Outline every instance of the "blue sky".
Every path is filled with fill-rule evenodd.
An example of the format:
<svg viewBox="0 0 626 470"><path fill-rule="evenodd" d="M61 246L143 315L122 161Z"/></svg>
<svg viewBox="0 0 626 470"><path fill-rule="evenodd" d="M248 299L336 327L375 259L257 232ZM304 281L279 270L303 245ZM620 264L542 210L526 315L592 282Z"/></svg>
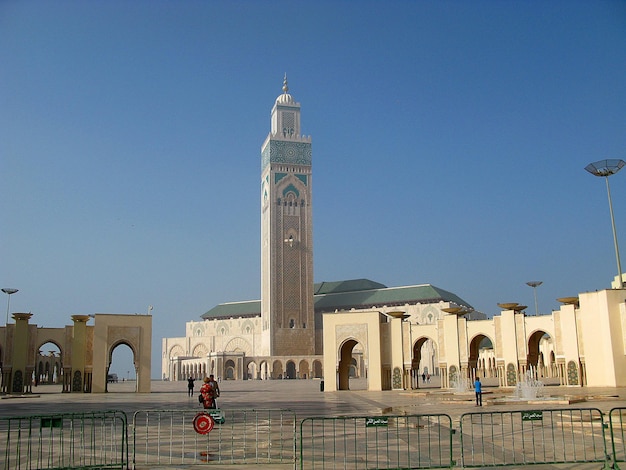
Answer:
<svg viewBox="0 0 626 470"><path fill-rule="evenodd" d="M392 286L429 283L453 292L490 316L498 312L497 302L520 302L534 312L533 292L526 281L543 280L537 291L540 312L559 308L556 298L608 287L617 273L605 183L584 171L586 164L607 158L626 158L626 2L622 1L152 1L62 1L0 1L0 285L21 289L11 299L11 311L32 311L32 322L49 328L70 324L72 313L144 313L153 304L153 377L160 375L161 337L184 336L184 326L220 302L260 299L260 148L270 129L270 112L286 71L292 96L302 105L302 130L313 138L315 281L367 278ZM619 241L626 251L626 170L610 178ZM126 377L127 361L114 359L114 369Z"/></svg>

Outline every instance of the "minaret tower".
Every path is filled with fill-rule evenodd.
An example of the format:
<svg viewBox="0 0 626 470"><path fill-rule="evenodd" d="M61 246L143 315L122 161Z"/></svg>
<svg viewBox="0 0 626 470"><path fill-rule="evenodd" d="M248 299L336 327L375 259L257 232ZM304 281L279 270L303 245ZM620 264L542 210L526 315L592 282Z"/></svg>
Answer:
<svg viewBox="0 0 626 470"><path fill-rule="evenodd" d="M261 305L263 354L270 356L315 355L315 335L313 293L314 280L313 275L312 211L311 171L312 157L311 138L300 135L300 103L295 102L290 94L285 73L282 93L276 100L271 113L271 130L262 147L261 212Z"/></svg>

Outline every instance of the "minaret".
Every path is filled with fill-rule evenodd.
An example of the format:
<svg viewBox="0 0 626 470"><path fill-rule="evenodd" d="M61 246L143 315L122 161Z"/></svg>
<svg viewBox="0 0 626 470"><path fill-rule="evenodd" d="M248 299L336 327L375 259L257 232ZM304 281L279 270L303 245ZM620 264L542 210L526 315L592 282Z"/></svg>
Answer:
<svg viewBox="0 0 626 470"><path fill-rule="evenodd" d="M311 138L300 135L300 106L288 92L287 77L285 73L282 93L276 100L271 113L271 130L261 149L262 162L261 199L261 305L263 354L271 356L315 355L315 335L313 293L314 280L313 275L312 213L311 168L312 159Z"/></svg>

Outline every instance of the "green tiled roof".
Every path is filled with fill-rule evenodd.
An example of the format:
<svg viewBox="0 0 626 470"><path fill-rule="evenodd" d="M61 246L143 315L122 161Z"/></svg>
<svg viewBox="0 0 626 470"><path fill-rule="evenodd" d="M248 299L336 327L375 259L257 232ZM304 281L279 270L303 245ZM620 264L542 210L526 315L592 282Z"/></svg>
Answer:
<svg viewBox="0 0 626 470"><path fill-rule="evenodd" d="M260 300L256 300L252 301L231 302L217 305L201 316L203 319L207 319L227 317L258 316L261 314L261 304Z"/></svg>
<svg viewBox="0 0 626 470"><path fill-rule="evenodd" d="M454 302L459 305L471 307L471 305L456 295L444 290L428 284L421 285L374 289L362 291L337 293L332 293L321 296L315 296L315 310L323 312L338 310L347 310L353 308L369 308L385 305L389 306L420 303Z"/></svg>
<svg viewBox="0 0 626 470"><path fill-rule="evenodd" d="M385 288L388 286L366 279L357 279L353 280L315 283L314 287L314 295L325 294L347 292L361 291L375 289Z"/></svg>
<svg viewBox="0 0 626 470"><path fill-rule="evenodd" d="M314 285L315 312L331 312L337 310L343 310L379 307L384 305L391 306L420 303L454 302L458 305L472 307L469 303L452 293L429 284L388 288L382 284L366 279L359 279L335 282L323 282ZM233 317L259 316L261 312L261 304L260 300L219 304L201 316L205 319Z"/></svg>

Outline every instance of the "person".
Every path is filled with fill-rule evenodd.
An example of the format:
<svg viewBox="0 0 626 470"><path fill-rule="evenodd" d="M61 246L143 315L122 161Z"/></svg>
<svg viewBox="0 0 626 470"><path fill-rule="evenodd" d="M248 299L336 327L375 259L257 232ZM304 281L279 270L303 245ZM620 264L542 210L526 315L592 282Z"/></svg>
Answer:
<svg viewBox="0 0 626 470"><path fill-rule="evenodd" d="M203 399L203 405L204 409L214 408L213 391L212 386L208 383L210 382L209 377L204 377L203 384L200 389L200 393Z"/></svg>
<svg viewBox="0 0 626 470"><path fill-rule="evenodd" d="M192 397L193 396L193 392L195 379L191 376L189 376L188 381L188 396Z"/></svg>
<svg viewBox="0 0 626 470"><path fill-rule="evenodd" d="M220 391L218 383L215 379L213 374L212 373L209 377L209 383L213 391L213 408L217 408L216 402L216 398L220 396Z"/></svg>
<svg viewBox="0 0 626 470"><path fill-rule="evenodd" d="M480 379L477 375L474 385L476 398L476 406L482 406L482 385L480 381Z"/></svg>
<svg viewBox="0 0 626 470"><path fill-rule="evenodd" d="M422 374L422 383L426 383L426 374L424 371Z"/></svg>

